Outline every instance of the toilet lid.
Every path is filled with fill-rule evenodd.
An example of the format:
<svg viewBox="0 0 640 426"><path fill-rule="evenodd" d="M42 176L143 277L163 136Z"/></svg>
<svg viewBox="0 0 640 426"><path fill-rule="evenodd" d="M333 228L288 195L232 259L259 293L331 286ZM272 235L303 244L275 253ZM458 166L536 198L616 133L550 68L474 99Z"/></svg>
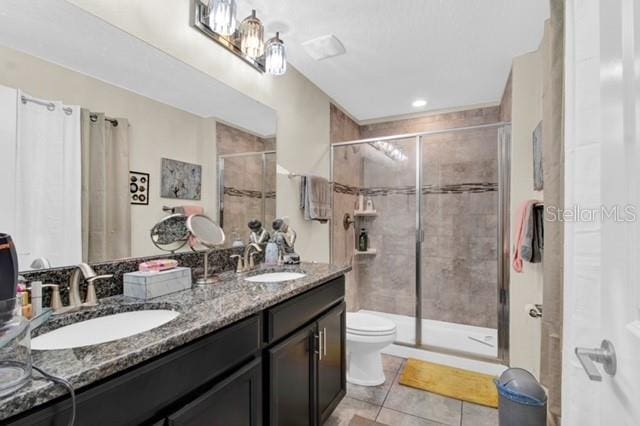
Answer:
<svg viewBox="0 0 640 426"><path fill-rule="evenodd" d="M360 312L353 313L347 312L347 323L346 328L349 333L358 334L389 334L394 332L396 328L396 324L392 321L379 316Z"/></svg>

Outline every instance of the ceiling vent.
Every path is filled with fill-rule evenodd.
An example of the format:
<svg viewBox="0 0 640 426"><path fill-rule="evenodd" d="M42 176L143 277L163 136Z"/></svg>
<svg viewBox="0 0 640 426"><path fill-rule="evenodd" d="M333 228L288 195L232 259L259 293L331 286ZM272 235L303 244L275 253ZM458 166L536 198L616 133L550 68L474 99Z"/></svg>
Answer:
<svg viewBox="0 0 640 426"><path fill-rule="evenodd" d="M347 52L345 48L340 40L333 35L325 35L302 43L302 45L308 54L315 60L320 60L341 55Z"/></svg>

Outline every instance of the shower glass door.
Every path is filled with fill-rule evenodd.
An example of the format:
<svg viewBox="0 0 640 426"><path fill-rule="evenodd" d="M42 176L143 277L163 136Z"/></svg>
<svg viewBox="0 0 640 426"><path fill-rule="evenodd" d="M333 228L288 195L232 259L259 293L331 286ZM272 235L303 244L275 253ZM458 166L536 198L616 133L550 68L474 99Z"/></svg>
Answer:
<svg viewBox="0 0 640 426"><path fill-rule="evenodd" d="M249 233L248 222L254 219L260 220L266 228L270 229L275 216L275 199L276 155L274 151L223 155L219 156L218 196L219 204L219 221L226 235L226 245L231 245L234 240L239 238L247 242Z"/></svg>
<svg viewBox="0 0 640 426"><path fill-rule="evenodd" d="M498 268L499 162L498 147L499 127L492 126L430 134L421 137L421 217L420 222L422 234L420 295L416 338L419 345L436 349L470 354L481 357L494 358L498 357L498 318L499 306Z"/></svg>
<svg viewBox="0 0 640 426"><path fill-rule="evenodd" d="M347 276L347 298L352 304L348 310L367 312L392 319L397 325L397 343L415 345L416 275L416 159L417 137L350 144L336 144L333 148L333 178L334 183L332 245L333 262L337 264L351 264L355 267ZM367 251L362 251L358 246L359 235L364 229L368 235L369 245ZM363 206L358 205L360 197L363 201ZM370 201L370 210L366 209Z"/></svg>

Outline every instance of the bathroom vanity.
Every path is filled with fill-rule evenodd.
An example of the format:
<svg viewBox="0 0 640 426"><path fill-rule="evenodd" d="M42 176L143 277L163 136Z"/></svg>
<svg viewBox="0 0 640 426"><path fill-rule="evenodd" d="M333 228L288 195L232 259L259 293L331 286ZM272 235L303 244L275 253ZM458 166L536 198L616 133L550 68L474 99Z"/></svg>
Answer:
<svg viewBox="0 0 640 426"><path fill-rule="evenodd" d="M51 373L67 378L77 389L76 425L113 425L137 424L160 425L321 425L345 395L346 383L344 277L347 268L318 264L303 264L304 278L276 283L253 283L234 273L221 274L222 282L213 286L197 288L159 298L152 303L137 303L120 295L104 301L96 311L110 313L134 309L173 309L181 313L176 319L155 329L117 341L92 346L50 351L34 351L34 364ZM71 402L63 387L35 379L30 386L0 402L0 423L12 425L67 425L71 410Z"/></svg>

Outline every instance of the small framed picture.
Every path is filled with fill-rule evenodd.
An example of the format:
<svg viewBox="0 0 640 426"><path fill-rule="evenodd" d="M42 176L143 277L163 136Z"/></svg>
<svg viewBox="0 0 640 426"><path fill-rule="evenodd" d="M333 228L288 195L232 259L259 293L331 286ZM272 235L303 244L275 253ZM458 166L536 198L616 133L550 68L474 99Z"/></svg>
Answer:
<svg viewBox="0 0 640 426"><path fill-rule="evenodd" d="M149 183L150 177L149 173L140 172L134 171L130 171L129 183L130 185L130 205L149 205Z"/></svg>

